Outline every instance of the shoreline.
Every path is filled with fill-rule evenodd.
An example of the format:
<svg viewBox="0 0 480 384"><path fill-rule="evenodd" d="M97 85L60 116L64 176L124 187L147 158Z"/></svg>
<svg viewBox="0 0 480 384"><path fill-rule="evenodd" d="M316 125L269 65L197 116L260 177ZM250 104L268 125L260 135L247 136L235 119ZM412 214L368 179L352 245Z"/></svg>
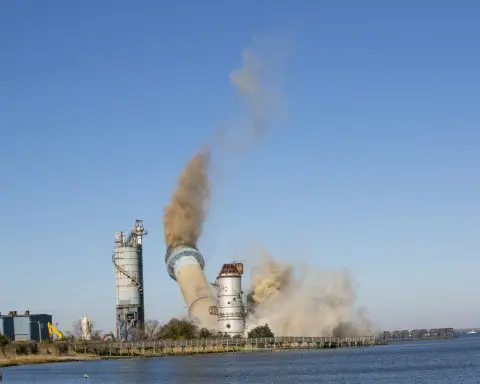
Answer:
<svg viewBox="0 0 480 384"><path fill-rule="evenodd" d="M93 355L69 355L65 356L45 355L40 354L38 355L24 355L13 357L0 357L0 368L27 365L32 365L52 363L71 362L77 362L97 360L103 360L103 358L99 356Z"/></svg>
<svg viewBox="0 0 480 384"><path fill-rule="evenodd" d="M166 340L150 342L119 342L61 343L36 344L13 343L8 345L3 351L3 357L0 353L0 367L5 367L64 362L73 362L145 358L230 353L274 352L279 351L344 348L358 348L371 347L378 343L371 336L367 337L339 338L259 338L247 340L243 339L203 339L181 340Z"/></svg>
<svg viewBox="0 0 480 384"><path fill-rule="evenodd" d="M274 352L277 350L263 349L247 350L241 349L239 350L210 351L201 353L197 351L193 351L174 353L167 353L152 355L135 354L133 355L110 355L80 354L59 356L57 355L46 355L42 354L34 355L24 355L13 357L0 357L0 368L28 365L48 364L52 363L73 362L99 361L110 360L121 360L146 359L179 356L187 356L212 354L235 353L266 352Z"/></svg>
<svg viewBox="0 0 480 384"><path fill-rule="evenodd" d="M201 352L197 350L187 351L178 351L149 355L151 354L115 355L78 354L70 355L47 355L43 354L29 355L22 355L14 357L0 357L0 368L28 365L48 364L53 363L76 362L115 360L149 359L154 358L172 357L221 354L232 353L239 353L243 354L254 353L266 353L309 350L314 350L311 348L291 348L287 349L267 348L254 348L252 349L239 348L235 349L213 350ZM314 349L320 350L318 347Z"/></svg>

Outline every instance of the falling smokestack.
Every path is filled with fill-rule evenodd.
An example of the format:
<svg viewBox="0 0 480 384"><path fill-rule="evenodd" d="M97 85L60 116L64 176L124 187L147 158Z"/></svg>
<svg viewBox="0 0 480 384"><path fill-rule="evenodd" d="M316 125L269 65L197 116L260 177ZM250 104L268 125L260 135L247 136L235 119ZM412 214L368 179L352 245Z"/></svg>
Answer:
<svg viewBox="0 0 480 384"><path fill-rule="evenodd" d="M218 309L216 299L203 271L205 263L202 256L197 248L198 240L201 235L206 214L206 206L209 196L210 182L208 176L208 170L211 148L207 146L200 151L192 158L179 178L177 187L165 211L164 220L165 241L167 248L165 260L169 274L179 285L187 306L190 318L197 321L202 327L211 328L216 328ZM258 49L245 49L242 53L242 66L230 73L230 80L232 84L242 97L251 119L251 124L247 124L240 132L240 137L235 137L234 144L237 149L240 143L248 144L261 138L270 124L277 111L279 95L275 86L269 80L273 63L280 57L276 55L269 55L273 51L268 50L266 55L259 55Z"/></svg>
<svg viewBox="0 0 480 384"><path fill-rule="evenodd" d="M209 151L205 148L192 158L180 176L177 188L165 212L164 219L165 240L167 247L165 260L169 275L179 284L182 294L187 305L189 317L200 326L208 328L216 327L216 303L210 286L203 271L205 263L203 257L198 250L196 244L201 233L206 210L205 206L209 195L209 183L207 171L209 163Z"/></svg>
<svg viewBox="0 0 480 384"><path fill-rule="evenodd" d="M205 263L203 258L199 251L194 246L182 245L170 246L167 250L165 260L170 277L176 281L179 285L183 296L187 305L189 317L195 322L203 327L210 328L215 328L217 319L216 315L217 311L216 303L207 280L203 271Z"/></svg>

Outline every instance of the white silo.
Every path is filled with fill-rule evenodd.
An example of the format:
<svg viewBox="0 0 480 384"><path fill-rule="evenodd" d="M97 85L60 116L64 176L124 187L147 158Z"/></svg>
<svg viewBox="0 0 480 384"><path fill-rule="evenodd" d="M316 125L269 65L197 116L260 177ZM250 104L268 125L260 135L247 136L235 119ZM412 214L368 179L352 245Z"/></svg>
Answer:
<svg viewBox="0 0 480 384"><path fill-rule="evenodd" d="M233 264L224 264L216 280L215 286L217 290L218 308L218 330L220 333L227 334L231 336L243 336L245 328L245 309L242 296L243 296L241 283L241 279L243 272L243 264L239 263Z"/></svg>
<svg viewBox="0 0 480 384"><path fill-rule="evenodd" d="M81 325L82 339L85 340L91 340L92 336L92 325L91 320L87 317L85 316L81 318Z"/></svg>

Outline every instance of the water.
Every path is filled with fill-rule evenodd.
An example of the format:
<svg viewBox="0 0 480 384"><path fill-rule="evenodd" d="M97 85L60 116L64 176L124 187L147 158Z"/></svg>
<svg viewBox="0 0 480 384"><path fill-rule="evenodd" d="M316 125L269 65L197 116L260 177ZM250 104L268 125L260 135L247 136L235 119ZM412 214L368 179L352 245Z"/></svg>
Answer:
<svg viewBox="0 0 480 384"><path fill-rule="evenodd" d="M480 384L480 338L463 338L447 341L416 342L360 349L317 350L288 352L203 355L136 360L119 360L48 364L32 366L2 368L5 383L65 384L70 383L84 384L86 380L82 377L85 372L90 376L89 384L134 384L147 383L180 384L238 384L242 383L261 384L331 383L366 384L374 383L403 384L413 383L418 384Z"/></svg>

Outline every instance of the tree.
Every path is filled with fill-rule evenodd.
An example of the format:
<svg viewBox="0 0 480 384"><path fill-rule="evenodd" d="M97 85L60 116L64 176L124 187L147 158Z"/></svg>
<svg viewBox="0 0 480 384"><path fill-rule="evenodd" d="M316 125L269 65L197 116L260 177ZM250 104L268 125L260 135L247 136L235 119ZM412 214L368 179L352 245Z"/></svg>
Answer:
<svg viewBox="0 0 480 384"><path fill-rule="evenodd" d="M0 335L0 350L1 350L3 355L5 356L6 355L5 351L5 347L9 344L10 340L5 336L1 334Z"/></svg>
<svg viewBox="0 0 480 384"><path fill-rule="evenodd" d="M212 333L214 332L212 332L206 328L201 328L198 333L198 338L202 339L203 338L211 338L217 336Z"/></svg>
<svg viewBox="0 0 480 384"><path fill-rule="evenodd" d="M81 321L80 319L78 320L73 322L72 325L72 330L67 332L69 335L73 336L73 338L77 339L81 339L83 335L82 327L81 325Z"/></svg>
<svg viewBox="0 0 480 384"><path fill-rule="evenodd" d="M67 334L75 339L83 339L83 332L81 323L80 319L73 322L72 329L71 331L67 332ZM91 325L91 340L101 340L102 338L102 331L94 328L94 324L92 320Z"/></svg>
<svg viewBox="0 0 480 384"><path fill-rule="evenodd" d="M269 324L265 324L265 325L254 328L249 332L248 333L248 338L273 338L274 334L268 325Z"/></svg>
<svg viewBox="0 0 480 384"><path fill-rule="evenodd" d="M147 340L154 340L157 338L157 334L159 331L160 326L160 322L157 320L147 320L144 325L144 335Z"/></svg>
<svg viewBox="0 0 480 384"><path fill-rule="evenodd" d="M185 320L181 320L176 318L172 318L169 322L165 324L159 329L158 334L158 339L173 339L175 340L180 339L193 339L197 337L198 331L198 327L189 321Z"/></svg>
<svg viewBox="0 0 480 384"><path fill-rule="evenodd" d="M139 341L148 340L147 335L144 329L132 327L132 328L129 329L127 335L128 341Z"/></svg>

